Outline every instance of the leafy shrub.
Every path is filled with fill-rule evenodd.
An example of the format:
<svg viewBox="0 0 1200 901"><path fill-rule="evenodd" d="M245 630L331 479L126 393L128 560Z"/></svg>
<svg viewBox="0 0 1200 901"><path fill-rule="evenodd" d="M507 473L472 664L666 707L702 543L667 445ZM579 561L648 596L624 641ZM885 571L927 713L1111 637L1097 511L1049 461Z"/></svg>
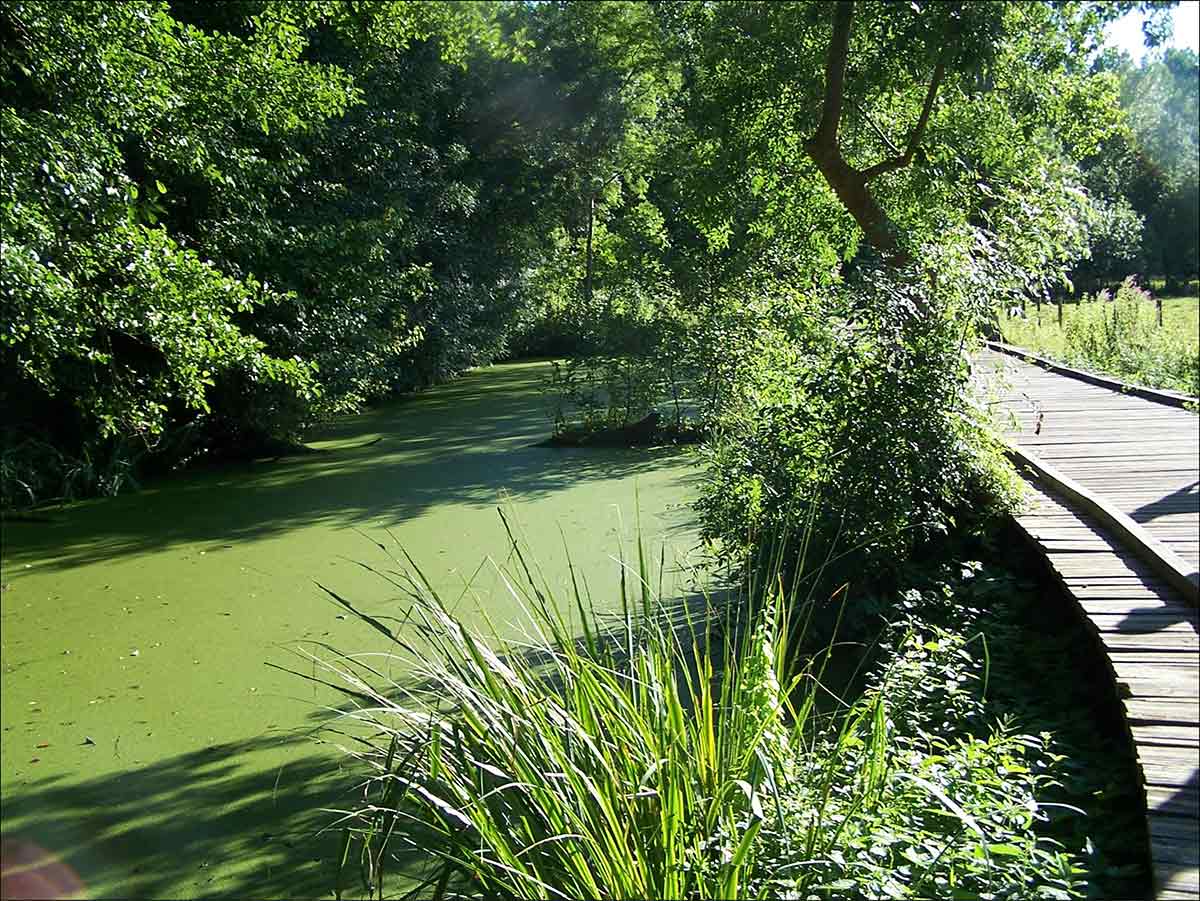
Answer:
<svg viewBox="0 0 1200 901"><path fill-rule="evenodd" d="M654 410L675 428L703 432L711 428L730 401L737 374L751 348L753 337L770 319L771 312L752 291L748 297L719 299L683 304L676 298L661 298L655 303L606 310L578 325L571 358L554 364L545 389L556 431L600 431L628 426Z"/></svg>
<svg viewBox="0 0 1200 901"><path fill-rule="evenodd" d="M678 426L684 417L683 405L692 380L688 363L673 352L677 324L669 307L656 310L609 311L590 322L580 340L582 351L564 361L555 361L544 385L556 434L577 431L585 433L619 429L636 422L660 406Z"/></svg>
<svg viewBox="0 0 1200 901"><path fill-rule="evenodd" d="M742 563L763 547L776 548L807 526L808 561L830 561L825 574L834 581L850 574L884 576L893 572L919 548L971 519L984 516L1009 496L1013 478L988 430L986 417L969 395L968 329L953 313L939 309L929 283L909 275L869 269L828 297L793 295L781 304L773 325L759 329L752 358L737 375L734 398L719 418L716 438L708 450L709 478L699 505L707 536L726 560Z"/></svg>

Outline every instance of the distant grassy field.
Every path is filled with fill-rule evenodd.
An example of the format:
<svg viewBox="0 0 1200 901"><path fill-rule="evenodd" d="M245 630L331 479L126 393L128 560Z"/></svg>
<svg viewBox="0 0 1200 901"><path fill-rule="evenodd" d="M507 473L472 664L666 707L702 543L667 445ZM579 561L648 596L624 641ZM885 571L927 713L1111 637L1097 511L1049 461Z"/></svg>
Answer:
<svg viewBox="0 0 1200 901"><path fill-rule="evenodd" d="M1111 300L1105 294L1063 305L1063 324L1059 326L1057 308L1052 304L1043 304L1040 313L1030 304L1024 317L1001 315L1000 330L1006 342L1079 368L1106 373L1137 384L1200 395L1200 300L1196 297L1163 297L1163 325L1158 327L1155 303L1144 291L1124 285Z"/></svg>

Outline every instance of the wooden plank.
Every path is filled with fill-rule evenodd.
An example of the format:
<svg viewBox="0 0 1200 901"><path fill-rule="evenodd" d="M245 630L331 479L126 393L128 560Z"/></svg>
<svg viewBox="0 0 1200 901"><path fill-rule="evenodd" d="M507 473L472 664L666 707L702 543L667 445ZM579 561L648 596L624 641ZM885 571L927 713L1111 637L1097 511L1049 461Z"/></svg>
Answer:
<svg viewBox="0 0 1200 901"><path fill-rule="evenodd" d="M1161 698L1133 697L1124 701L1127 721L1131 724L1172 724L1188 726L1197 724L1197 705L1188 700L1173 698Z"/></svg>
<svg viewBox="0 0 1200 901"><path fill-rule="evenodd" d="M1139 674L1134 676L1128 675L1119 675L1118 682L1120 686L1124 686L1133 697L1149 699L1165 698L1180 699L1190 699L1193 703L1200 704L1194 682L1189 684L1162 676L1149 674L1143 675Z"/></svg>
<svg viewBox="0 0 1200 901"><path fill-rule="evenodd" d="M1178 789L1195 784L1197 776L1195 768L1166 762L1148 760L1140 763L1146 782L1153 785Z"/></svg>
<svg viewBox="0 0 1200 901"><path fill-rule="evenodd" d="M1089 614L1126 615L1134 613L1153 613L1177 618L1182 621L1194 617L1194 612L1191 608L1178 604L1169 604L1157 597L1152 596L1148 599L1133 597L1101 597L1077 598L1077 602L1084 612Z"/></svg>
<svg viewBox="0 0 1200 901"><path fill-rule="evenodd" d="M1200 766L1200 725L1194 726L1152 724L1132 726L1131 732L1137 745L1155 746L1155 745L1190 748L1196 752L1197 765Z"/></svg>
<svg viewBox="0 0 1200 901"><path fill-rule="evenodd" d="M1186 899L1186 901L1195 901L1200 895L1200 874L1195 867L1162 865L1155 868L1156 898L1163 899Z"/></svg>
<svg viewBox="0 0 1200 901"><path fill-rule="evenodd" d="M1138 761L1144 764L1149 763L1166 766L1179 767L1190 770L1196 780L1200 782L1200 748L1174 745L1148 744L1137 744Z"/></svg>
<svg viewBox="0 0 1200 901"><path fill-rule="evenodd" d="M1194 655L1200 652L1200 636L1172 633L1159 633L1148 635L1131 635L1119 633L1103 633L1102 640L1104 645L1109 651L1120 652L1151 651L1161 654L1184 655Z"/></svg>
<svg viewBox="0 0 1200 901"><path fill-rule="evenodd" d="M1178 888L1188 884L1188 876L1184 875L1180 878L1173 878L1176 873L1187 874L1200 872L1200 824L1195 819L1163 815L1155 813L1148 815L1152 855L1155 865L1157 881Z"/></svg>
<svg viewBox="0 0 1200 901"><path fill-rule="evenodd" d="M1071 594L1081 602L1091 599L1102 600L1106 599L1143 600L1150 604L1177 605L1178 600L1166 585L1161 585L1156 589L1148 585L1109 585L1105 584L1095 585L1086 580L1074 580L1070 585Z"/></svg>
<svg viewBox="0 0 1200 901"><path fill-rule="evenodd" d="M1200 851L1200 822L1186 817L1176 817L1154 812L1147 817L1153 837L1159 837L1163 840L1191 846L1194 851Z"/></svg>
<svg viewBox="0 0 1200 901"><path fill-rule="evenodd" d="M1138 634L1167 633L1182 635L1197 635L1197 630L1193 619L1182 620L1171 614L1165 614L1155 610L1126 614L1090 614L1089 618L1101 633Z"/></svg>
<svg viewBox="0 0 1200 901"><path fill-rule="evenodd" d="M1146 789L1148 811L1164 815L1188 817L1194 819L1200 818L1200 793L1195 786L1171 787L1148 785Z"/></svg>

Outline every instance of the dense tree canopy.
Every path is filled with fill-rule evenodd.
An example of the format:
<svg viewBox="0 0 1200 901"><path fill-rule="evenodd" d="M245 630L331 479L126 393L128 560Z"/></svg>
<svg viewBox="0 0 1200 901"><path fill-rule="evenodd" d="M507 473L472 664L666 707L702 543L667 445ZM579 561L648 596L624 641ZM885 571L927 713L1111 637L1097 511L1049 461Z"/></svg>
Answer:
<svg viewBox="0 0 1200 901"><path fill-rule="evenodd" d="M1200 115L1197 104L1200 93L1200 64L1194 51L1169 49L1161 54L1150 54L1136 67L1126 55L1109 50L1095 61L1095 72L1118 80L1123 120L1119 129L1103 141L1098 150L1083 160L1084 182L1096 207L1092 256L1076 270L1087 287L1100 282L1113 283L1132 273L1165 278L1173 287L1200 274L1200 177L1196 168L1200 153Z"/></svg>
<svg viewBox="0 0 1200 901"><path fill-rule="evenodd" d="M830 285L874 256L927 282L919 304L976 307L1054 282L1083 252L1123 254L1142 216L1149 236L1177 235L1195 221L1195 55L1172 53L1145 67L1090 65L1105 21L1136 4L911 2L434 3L147 0L122 4L17 0L0 9L0 155L3 327L0 349L5 413L4 497L7 502L114 488L141 456L167 466L200 453L238 453L299 436L305 424L519 350L666 346L678 361L708 359L712 385L728 382L711 358L732 360L757 315L779 316L771 296ZM1161 253L1148 268L1175 264Z"/></svg>

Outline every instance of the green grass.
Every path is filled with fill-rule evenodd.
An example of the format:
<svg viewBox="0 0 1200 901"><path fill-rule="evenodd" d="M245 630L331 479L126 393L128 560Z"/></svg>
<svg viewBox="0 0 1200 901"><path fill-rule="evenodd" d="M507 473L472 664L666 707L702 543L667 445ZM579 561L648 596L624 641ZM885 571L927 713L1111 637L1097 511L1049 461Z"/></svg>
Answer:
<svg viewBox="0 0 1200 901"><path fill-rule="evenodd" d="M868 897L1078 897L1085 889L1080 856L1045 835L1052 814L1041 802L1057 785L1049 736L1026 734L985 714L989 665L984 638L921 622L916 609L928 603L954 606L944 586L909 593L886 632L860 691L846 696L825 672L833 649L799 658L786 637L800 632L814 605L771 584L729 604L702 594L694 604L674 607L657 597L645 553L621 569L622 616L607 622L594 615L586 589L553 599L515 541L516 569L505 582L525 610L525 637L518 642L468 630L406 557L388 577L410 597L400 630L335 595L339 604L393 640L401 670L419 673L417 682L389 680L390 659L330 653L314 655L350 699L340 738L365 768L359 803L342 812L344 873L361 875L361 890L382 897L406 887L419 897L455 896L665 898L838 897L855 892ZM396 874L413 851L432 863L425 873Z"/></svg>
<svg viewBox="0 0 1200 901"><path fill-rule="evenodd" d="M1062 306L1063 324L1059 326L1056 306L1043 303L1040 313L1032 306L1025 311L1028 318L1002 316L1000 327L1005 341L1072 366L1109 374L1137 384L1200 396L1200 300L1194 297L1163 298L1163 325L1158 327L1154 300L1127 281L1111 300L1106 293Z"/></svg>

